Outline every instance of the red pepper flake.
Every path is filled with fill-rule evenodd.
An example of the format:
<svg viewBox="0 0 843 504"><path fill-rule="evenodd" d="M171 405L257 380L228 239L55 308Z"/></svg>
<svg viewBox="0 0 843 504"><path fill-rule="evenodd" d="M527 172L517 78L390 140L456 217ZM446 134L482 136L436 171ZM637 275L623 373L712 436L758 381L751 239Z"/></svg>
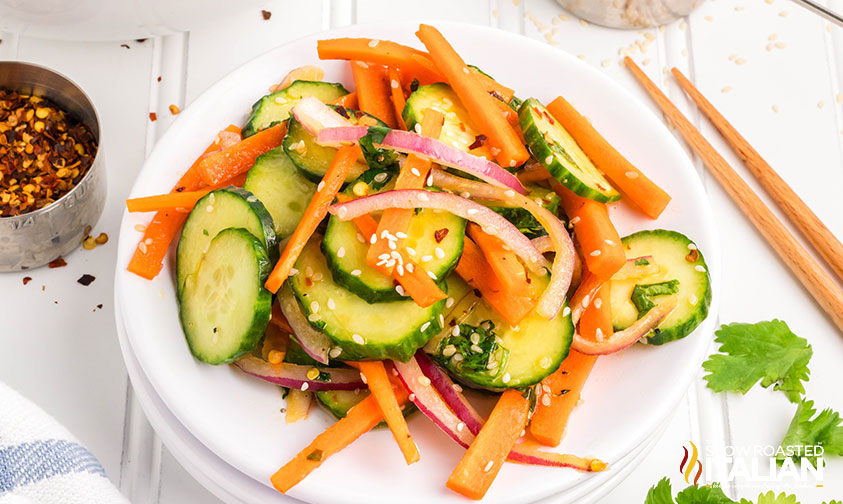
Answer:
<svg viewBox="0 0 843 504"><path fill-rule="evenodd" d="M487 138L484 134L480 134L475 137L475 141L468 147L470 151L471 150L476 149L483 146Z"/></svg>
<svg viewBox="0 0 843 504"><path fill-rule="evenodd" d="M473 291L475 296L479 298L482 298L482 294L480 290L475 288Z"/></svg>
<svg viewBox="0 0 843 504"><path fill-rule="evenodd" d="M305 285L308 287L312 287L314 284L311 278L312 277L305 277Z"/></svg>
<svg viewBox="0 0 843 504"><path fill-rule="evenodd" d="M130 49L130 46L127 44L124 43L119 46L126 49Z"/></svg>
<svg viewBox="0 0 843 504"><path fill-rule="evenodd" d="M157 119L157 114L154 112L150 112L149 114L149 118L151 122L155 122Z"/></svg>
<svg viewBox="0 0 843 504"><path fill-rule="evenodd" d="M161 82L162 80L162 76L158 76L157 78L157 82Z"/></svg>
<svg viewBox="0 0 843 504"><path fill-rule="evenodd" d="M180 113L180 111L179 107L174 104L170 104L168 108L172 115L176 115Z"/></svg>
<svg viewBox="0 0 843 504"><path fill-rule="evenodd" d="M336 112L346 118L350 118L349 114L347 110L344 106L340 105L337 105L335 109Z"/></svg>
<svg viewBox="0 0 843 504"><path fill-rule="evenodd" d="M696 262L699 258L699 253L697 249L693 249L685 256L685 260L690 263Z"/></svg>
<svg viewBox="0 0 843 504"><path fill-rule="evenodd" d="M186 187L184 186L180 186L175 189L175 192L182 192L186 190Z"/></svg>
<svg viewBox="0 0 843 504"><path fill-rule="evenodd" d="M23 285L27 285L32 279L31 277L27 276L22 279Z"/></svg>
<svg viewBox="0 0 843 504"><path fill-rule="evenodd" d="M48 267L51 269L63 267L67 266L67 262L60 256L59 257L55 259L48 264Z"/></svg>
<svg viewBox="0 0 843 504"><path fill-rule="evenodd" d="M262 13L263 20L268 20L271 18L272 14L270 11L265 10L261 10L261 15Z"/></svg>
<svg viewBox="0 0 843 504"><path fill-rule="evenodd" d="M434 233L434 237L437 243L441 243L442 240L447 236L449 232L449 228L441 228L443 229L436 230Z"/></svg>
<svg viewBox="0 0 843 504"><path fill-rule="evenodd" d="M101 309L103 308L103 304L98 304L97 307L97 309Z"/></svg>
<svg viewBox="0 0 843 504"><path fill-rule="evenodd" d="M506 102L505 98L498 92L495 90L490 90L488 93L495 98L503 102Z"/></svg>
<svg viewBox="0 0 843 504"><path fill-rule="evenodd" d="M84 286L89 286L95 279L96 278L92 275L88 274L84 274L76 281L80 284Z"/></svg>

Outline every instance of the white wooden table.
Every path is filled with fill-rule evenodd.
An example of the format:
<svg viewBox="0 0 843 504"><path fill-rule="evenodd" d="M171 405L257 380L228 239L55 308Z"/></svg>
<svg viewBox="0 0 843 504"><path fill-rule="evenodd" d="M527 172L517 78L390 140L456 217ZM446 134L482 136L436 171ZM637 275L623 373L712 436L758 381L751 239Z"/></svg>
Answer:
<svg viewBox="0 0 843 504"><path fill-rule="evenodd" d="M109 182L108 204L95 232L108 232L112 241L94 251L78 250L67 257L68 267L0 275L0 378L57 417L100 458L109 476L134 503L219 502L188 475L157 440L134 399L116 340L112 295L117 229L127 193L148 152L173 120L168 105L186 106L209 85L247 60L272 47L313 32L354 23L414 19L447 19L497 27L540 40L576 55L647 100L618 61L627 51L699 125L736 167L740 164L665 75L673 65L685 72L839 236L843 236L843 89L843 32L785 0L709 0L688 18L655 30L617 32L587 24L564 12L551 0L428 0L415 2L382 0L273 0L262 7L274 13L269 21L263 20L259 9L248 9L222 22L185 33L139 41L96 43L54 42L0 33L0 59L16 59L45 64L67 74L89 92L102 116ZM724 254L722 323L781 318L814 346L808 394L820 406L843 411L842 337L719 186L697 165L721 226ZM675 490L686 486L678 470L684 446L692 439L699 447L778 445L795 410L781 394L760 389L743 396L710 393L700 378L689 390L664 435L645 461L603 502L612 503L642 502L647 489L664 476L671 476ZM804 504L843 496L843 461L832 459L825 471L825 485L795 488L783 483L754 484L743 477L723 486L731 497L755 498L761 489L795 491ZM713 479L725 481L729 465L713 464ZM75 282L85 272L97 279L87 288ZM827 0L830 5L843 11L843 0ZM148 112L157 112L158 122L150 122ZM21 282L25 275L34 278L26 287Z"/></svg>

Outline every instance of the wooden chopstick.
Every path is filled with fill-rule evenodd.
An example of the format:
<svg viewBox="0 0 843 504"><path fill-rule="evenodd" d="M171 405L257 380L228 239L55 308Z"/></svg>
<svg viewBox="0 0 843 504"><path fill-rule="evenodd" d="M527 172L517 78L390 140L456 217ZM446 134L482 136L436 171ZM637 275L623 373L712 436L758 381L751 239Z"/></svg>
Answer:
<svg viewBox="0 0 843 504"><path fill-rule="evenodd" d="M730 123L713 106L678 69L673 68L672 72L680 86L693 100L720 133L766 191L815 249L825 260L839 278L843 280L843 245L808 206Z"/></svg>
<svg viewBox="0 0 843 504"><path fill-rule="evenodd" d="M843 331L843 294L834 281L818 264L772 212L727 162L634 62L631 58L627 57L623 60L631 72L694 151L702 160L733 200L750 219L772 247L840 330Z"/></svg>

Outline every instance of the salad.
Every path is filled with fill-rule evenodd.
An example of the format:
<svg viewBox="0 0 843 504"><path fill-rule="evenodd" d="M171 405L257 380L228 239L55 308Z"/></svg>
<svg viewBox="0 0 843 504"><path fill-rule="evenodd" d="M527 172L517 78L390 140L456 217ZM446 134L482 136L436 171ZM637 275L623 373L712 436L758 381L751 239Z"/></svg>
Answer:
<svg viewBox="0 0 843 504"><path fill-rule="evenodd" d="M436 28L421 24L417 35L427 52L385 40L349 38L318 41L319 58L349 60L355 92L329 80L318 66L297 67L254 104L246 124L225 127L169 193L127 200L130 212L155 212L127 268L148 280L158 276L171 243L177 238L175 278L181 323L189 350L199 360L212 365L230 365L284 390L287 422L302 421L317 402L338 419L271 477L271 483L285 493L332 456L384 421L408 465L421 458L404 416L418 411L466 450L445 485L453 491L481 500L506 461L600 472L608 466L598 459L545 450L557 446L598 356L620 351L638 342L659 346L688 336L707 316L711 297L710 277L702 254L690 237L665 229L643 230L621 238L610 220L607 205L615 202L656 220L671 200L669 195L611 146L562 96L545 105L536 98L522 98L479 68L466 63ZM482 417L463 394L464 386L498 395L490 416Z"/></svg>

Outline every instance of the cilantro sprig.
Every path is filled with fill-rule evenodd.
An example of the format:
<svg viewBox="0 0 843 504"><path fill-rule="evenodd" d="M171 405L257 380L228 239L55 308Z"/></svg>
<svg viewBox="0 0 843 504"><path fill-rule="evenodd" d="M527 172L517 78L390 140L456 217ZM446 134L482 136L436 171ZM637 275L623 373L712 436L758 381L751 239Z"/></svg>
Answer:
<svg viewBox="0 0 843 504"><path fill-rule="evenodd" d="M674 499L669 478L663 478L648 491L644 504L800 504L795 495L788 495L783 492L777 495L772 491L759 494L754 502L743 498L739 501L735 501L726 496L719 486L690 486L678 493ZM833 500L823 504L841 504L841 501Z"/></svg>
<svg viewBox="0 0 843 504"><path fill-rule="evenodd" d="M840 425L843 420L838 413L829 408L825 409L815 416L816 412L813 401L803 399L798 405L797 410L780 446L786 451L780 450L777 460L780 464L785 460L788 447L793 454L793 459L798 460L803 456L810 461L815 467L817 463L817 454L807 454L803 447L820 445L823 449L823 455L843 455L843 426Z"/></svg>

